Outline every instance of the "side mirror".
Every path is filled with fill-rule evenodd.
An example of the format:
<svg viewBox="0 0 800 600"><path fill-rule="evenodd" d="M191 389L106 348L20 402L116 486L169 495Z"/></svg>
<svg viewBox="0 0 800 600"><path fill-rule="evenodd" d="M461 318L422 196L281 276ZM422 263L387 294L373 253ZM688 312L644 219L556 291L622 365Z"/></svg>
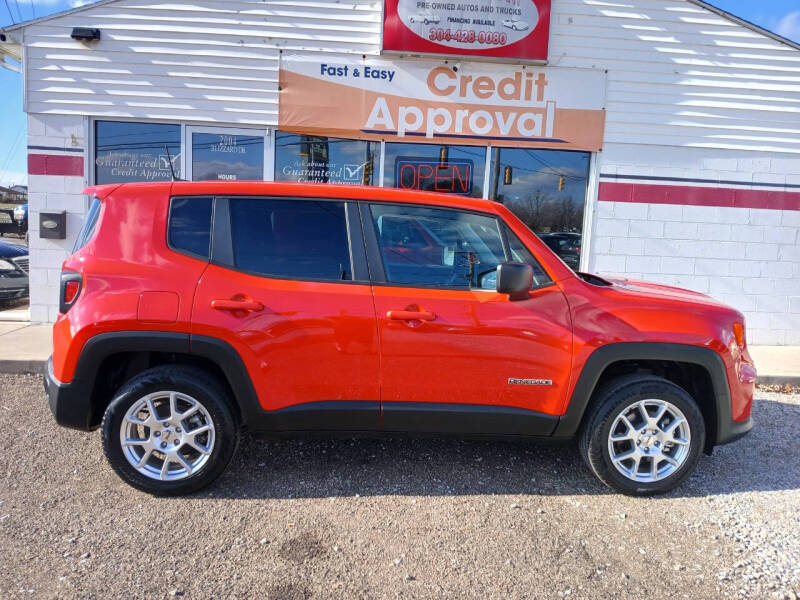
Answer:
<svg viewBox="0 0 800 600"><path fill-rule="evenodd" d="M509 295L510 300L520 300L527 299L533 282L533 268L528 264L516 262L506 262L497 266L497 283L496 288L498 292Z"/></svg>

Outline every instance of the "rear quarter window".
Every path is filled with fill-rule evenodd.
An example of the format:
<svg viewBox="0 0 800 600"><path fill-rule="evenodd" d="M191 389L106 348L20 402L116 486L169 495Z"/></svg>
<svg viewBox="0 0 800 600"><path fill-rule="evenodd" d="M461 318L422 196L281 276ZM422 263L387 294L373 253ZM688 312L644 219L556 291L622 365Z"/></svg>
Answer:
<svg viewBox="0 0 800 600"><path fill-rule="evenodd" d="M206 259L210 256L211 235L212 197L174 197L171 202L168 230L168 246L174 250Z"/></svg>
<svg viewBox="0 0 800 600"><path fill-rule="evenodd" d="M101 201L95 197L90 205L84 224L77 238L73 249L73 253L77 252L87 244L94 234L98 223L102 205Z"/></svg>

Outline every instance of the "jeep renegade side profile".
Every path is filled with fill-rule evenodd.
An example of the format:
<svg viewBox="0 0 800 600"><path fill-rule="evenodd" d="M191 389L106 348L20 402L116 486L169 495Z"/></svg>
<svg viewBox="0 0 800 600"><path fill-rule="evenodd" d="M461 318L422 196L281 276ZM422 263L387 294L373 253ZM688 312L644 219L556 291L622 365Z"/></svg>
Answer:
<svg viewBox="0 0 800 600"><path fill-rule="evenodd" d="M87 190L94 198L73 254L63 263L60 316L54 326L54 349L44 382L51 409L60 425L86 430L101 428L105 455L119 476L131 485L153 494L174 495L198 490L219 476L234 454L242 428L268 436L293 436L311 432L395 435L405 433L566 441L576 438L588 467L604 483L626 494L645 495L671 490L693 472L701 453L748 433L756 372L747 349L743 315L703 295L671 287L574 273L503 205L475 199L379 188L300 184L207 182L104 185Z"/></svg>

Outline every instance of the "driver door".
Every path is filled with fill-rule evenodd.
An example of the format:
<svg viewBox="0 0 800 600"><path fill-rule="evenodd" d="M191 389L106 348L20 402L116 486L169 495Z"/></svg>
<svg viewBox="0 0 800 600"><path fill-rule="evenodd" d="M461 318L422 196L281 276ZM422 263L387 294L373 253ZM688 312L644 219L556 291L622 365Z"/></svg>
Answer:
<svg viewBox="0 0 800 600"><path fill-rule="evenodd" d="M515 235L495 215L448 208L376 203L361 206L378 324L381 372L382 428L388 431L456 432L460 433L549 435L557 422L557 415L568 385L572 337L568 307L564 295L536 263L534 287L526 300L514 301L496 291L496 265L511 259L537 263Z"/></svg>

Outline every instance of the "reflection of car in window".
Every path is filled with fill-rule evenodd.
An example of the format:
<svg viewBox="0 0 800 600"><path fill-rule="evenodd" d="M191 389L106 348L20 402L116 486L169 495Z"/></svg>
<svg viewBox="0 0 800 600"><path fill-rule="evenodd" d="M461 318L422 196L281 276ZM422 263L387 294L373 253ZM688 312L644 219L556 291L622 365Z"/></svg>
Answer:
<svg viewBox="0 0 800 600"><path fill-rule="evenodd" d="M569 266L574 270L578 270L580 259L581 235L577 233L565 232L559 232L550 234L539 234L540 239L551 249Z"/></svg>
<svg viewBox="0 0 800 600"><path fill-rule="evenodd" d="M417 14L415 15L410 15L408 20L412 23L421 22L427 25L428 24L432 23L436 24L440 23L440 18L438 15L428 14Z"/></svg>
<svg viewBox="0 0 800 600"><path fill-rule="evenodd" d="M505 19L503 22L503 26L507 28L511 29L515 31L526 31L529 27L528 23L520 20L512 19Z"/></svg>

